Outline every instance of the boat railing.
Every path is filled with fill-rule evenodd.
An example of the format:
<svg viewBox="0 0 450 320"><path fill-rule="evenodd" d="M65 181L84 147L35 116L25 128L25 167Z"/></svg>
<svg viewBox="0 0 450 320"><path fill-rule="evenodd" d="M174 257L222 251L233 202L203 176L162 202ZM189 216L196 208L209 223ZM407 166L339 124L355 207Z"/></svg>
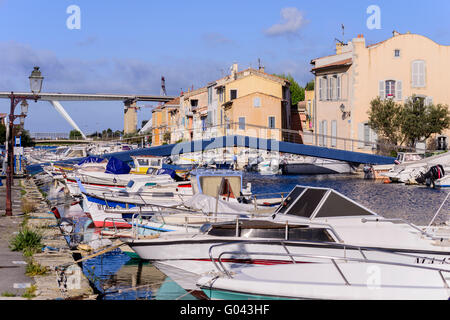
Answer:
<svg viewBox="0 0 450 320"><path fill-rule="evenodd" d="M387 223L385 222L394 223L398 223L405 224L411 227L419 232L424 236L429 238L433 240L440 240L449 239L450 237L436 236L427 232L427 231L423 230L419 227L403 219L398 218L394 219L377 219L379 218L372 219L362 218L361 221L362 223L373 222L382 222Z"/></svg>
<svg viewBox="0 0 450 320"><path fill-rule="evenodd" d="M396 252L391 252L380 249L357 247L359 246L342 245L342 249L355 249L359 251L364 259L344 256L321 255L313 254L299 254L289 252L286 241L281 240L252 241L225 243L210 246L209 252L210 258L218 271L224 274L229 278L233 278L232 274L225 266L222 260L223 256L227 255L235 257L241 255L247 257L251 255L264 256L289 257L294 265L297 263L296 258L309 258L321 260L330 260L339 273L346 285L351 285L336 262L336 261L364 263L390 265L395 266L416 268L438 272L446 289L450 289L446 279L442 273L450 273L450 270L436 267L427 266L419 264L412 264L382 260L369 259L362 251L370 251L388 253L394 255L399 255L404 256L403 254ZM238 244L277 244L278 242L284 249L286 253L272 252L231 251L223 251L215 259L212 254L212 249L222 246L228 246ZM419 259L430 260L434 262L437 259L412 255L406 255L409 256L413 256ZM442 263L447 264L444 259Z"/></svg>

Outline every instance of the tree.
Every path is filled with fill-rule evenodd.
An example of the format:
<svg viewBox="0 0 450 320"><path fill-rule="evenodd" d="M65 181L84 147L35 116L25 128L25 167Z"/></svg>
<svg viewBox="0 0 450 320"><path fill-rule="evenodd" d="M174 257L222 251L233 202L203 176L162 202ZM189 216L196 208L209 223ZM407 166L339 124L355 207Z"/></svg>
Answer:
<svg viewBox="0 0 450 320"><path fill-rule="evenodd" d="M407 100L402 111L402 119L401 130L404 137L404 142L413 147L419 141L429 139L434 133L442 133L442 131L450 127L450 116L448 111L448 107L441 104L436 105L430 104L426 105L424 99L414 96Z"/></svg>
<svg viewBox="0 0 450 320"><path fill-rule="evenodd" d="M76 130L72 130L71 132L70 130L69 138L72 140L77 140L81 139L82 136L80 131Z"/></svg>
<svg viewBox="0 0 450 320"><path fill-rule="evenodd" d="M403 104L398 104L392 99L381 100L379 97L371 101L371 109L368 111L369 119L368 125L389 143L395 145L401 145L406 144L411 147L415 146L417 142L430 138L433 134L440 133L444 130L450 128L450 115L447 106L440 104L436 105L430 104L426 104L424 99L419 97L413 96Z"/></svg>
<svg viewBox="0 0 450 320"><path fill-rule="evenodd" d="M400 130L401 125L402 121L402 105L395 103L392 99L382 100L378 97L370 102L371 107L368 113L369 117L368 125L374 130L376 131L378 135L386 139L387 142L391 144L396 145L402 140L402 134Z"/></svg>
<svg viewBox="0 0 450 320"><path fill-rule="evenodd" d="M31 137L28 130L23 130L22 134L21 135L21 143L22 147L33 147L35 146L35 142L34 141Z"/></svg>
<svg viewBox="0 0 450 320"><path fill-rule="evenodd" d="M305 89L307 91L313 91L315 87L315 83L314 80L312 80L306 84Z"/></svg>
<svg viewBox="0 0 450 320"><path fill-rule="evenodd" d="M290 82L291 103L292 106L297 106L298 102L306 100L305 99L305 89L298 84L293 77L289 74L287 75L283 74L279 75L276 74L274 75L287 80Z"/></svg>

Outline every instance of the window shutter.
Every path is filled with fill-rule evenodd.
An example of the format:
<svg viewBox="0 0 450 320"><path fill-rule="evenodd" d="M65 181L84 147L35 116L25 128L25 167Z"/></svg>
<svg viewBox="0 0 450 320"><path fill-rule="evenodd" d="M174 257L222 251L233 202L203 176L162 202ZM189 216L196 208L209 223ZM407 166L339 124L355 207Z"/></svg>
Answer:
<svg viewBox="0 0 450 320"><path fill-rule="evenodd" d="M319 146L323 146L323 123L321 120L319 123Z"/></svg>
<svg viewBox="0 0 450 320"><path fill-rule="evenodd" d="M358 148L364 148L364 123L359 123L358 126Z"/></svg>
<svg viewBox="0 0 450 320"><path fill-rule="evenodd" d="M401 101L402 99L402 81L396 81L396 99Z"/></svg>
<svg viewBox="0 0 450 320"><path fill-rule="evenodd" d="M418 85L418 65L417 61L414 61L412 64L412 85L413 87L417 87Z"/></svg>
<svg viewBox="0 0 450 320"><path fill-rule="evenodd" d="M327 144L327 136L326 138L327 132L327 122L325 119L323 122L323 144L326 148Z"/></svg>
<svg viewBox="0 0 450 320"><path fill-rule="evenodd" d="M331 147L336 147L337 145L337 139L336 141L337 133L337 122L338 121L334 120L331 123L331 137L332 135L331 142Z"/></svg>
<svg viewBox="0 0 450 320"><path fill-rule="evenodd" d="M425 87L425 73L426 75L425 68L425 63L424 61L420 61L419 66L419 86L421 87Z"/></svg>
<svg viewBox="0 0 450 320"><path fill-rule="evenodd" d="M323 99L323 92L322 94L323 88L323 78L319 78L319 100L322 101Z"/></svg>
<svg viewBox="0 0 450 320"><path fill-rule="evenodd" d="M337 87L336 92L337 96L337 100L340 100L341 98L341 76L337 76Z"/></svg>
<svg viewBox="0 0 450 320"><path fill-rule="evenodd" d="M376 147L377 139L378 141L378 136L376 132L375 130L374 132L374 130L370 128L370 142L376 145L373 147Z"/></svg>
<svg viewBox="0 0 450 320"><path fill-rule="evenodd" d="M431 97L426 97L425 100L425 106L429 106L433 104L433 98Z"/></svg>
<svg viewBox="0 0 450 320"><path fill-rule="evenodd" d="M384 100L386 96L385 89L385 81L379 81L379 95L382 100Z"/></svg>

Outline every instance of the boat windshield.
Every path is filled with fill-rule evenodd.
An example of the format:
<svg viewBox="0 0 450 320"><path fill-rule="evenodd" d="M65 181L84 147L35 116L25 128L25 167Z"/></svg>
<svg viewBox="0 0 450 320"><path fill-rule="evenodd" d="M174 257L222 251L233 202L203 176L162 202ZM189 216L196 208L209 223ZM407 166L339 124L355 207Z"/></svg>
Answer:
<svg viewBox="0 0 450 320"><path fill-rule="evenodd" d="M208 235L222 237L238 237L247 239L260 238L276 239L285 240L306 241L335 242L328 232L325 228L317 228L304 225L290 225L286 226L286 224L261 221L239 221L238 228L235 222L220 224L216 224L210 225L210 228L207 233Z"/></svg>
<svg viewBox="0 0 450 320"><path fill-rule="evenodd" d="M350 199L334 190L326 188L317 188L297 186L297 187L293 189L286 199L279 207L276 212L278 214L285 214L298 216L311 219L315 218L334 217L364 216L371 215L376 215L375 213Z"/></svg>

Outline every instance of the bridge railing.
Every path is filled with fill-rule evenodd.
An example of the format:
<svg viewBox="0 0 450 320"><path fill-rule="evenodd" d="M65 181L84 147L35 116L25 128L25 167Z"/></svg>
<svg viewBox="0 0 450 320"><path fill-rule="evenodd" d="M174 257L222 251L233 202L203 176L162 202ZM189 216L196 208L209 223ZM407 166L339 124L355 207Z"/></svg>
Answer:
<svg viewBox="0 0 450 320"><path fill-rule="evenodd" d="M239 135L264 139L271 139L279 141L315 146L347 151L389 155L390 151L425 152L429 150L420 150L410 147L393 145L375 140L368 141L352 139L331 135L319 134L315 132L266 127L252 124L235 122L231 122L226 124L187 128L176 126L165 125L158 127L154 127L150 130L152 137L152 146L156 146L166 144L173 144L179 142L196 141L225 136Z"/></svg>

